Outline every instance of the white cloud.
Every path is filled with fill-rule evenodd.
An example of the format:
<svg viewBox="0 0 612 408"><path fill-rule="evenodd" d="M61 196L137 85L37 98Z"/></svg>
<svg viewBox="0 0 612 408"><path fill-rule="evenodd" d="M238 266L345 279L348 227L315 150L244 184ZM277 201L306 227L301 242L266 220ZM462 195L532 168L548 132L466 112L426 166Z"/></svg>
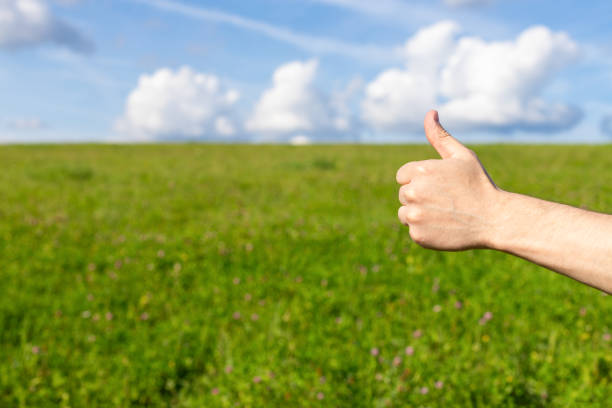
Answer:
<svg viewBox="0 0 612 408"><path fill-rule="evenodd" d="M391 69L382 73L366 87L366 94L362 104L362 119L378 131L389 131L393 132L407 130L413 131L419 129L422 116L430 107L434 106L436 101L435 92L435 85L428 76L422 76L405 70Z"/></svg>
<svg viewBox="0 0 612 408"><path fill-rule="evenodd" d="M167 68L160 69L151 75L141 75L138 85L127 97L124 116L117 121L116 127L119 132L127 134L136 139L145 140L171 138L195 138L229 136L235 135L237 131L230 117L231 110L239 98L239 93L234 90L225 90L217 76L195 72L191 67L183 67L175 71Z"/></svg>
<svg viewBox="0 0 612 408"><path fill-rule="evenodd" d="M313 130L319 120L326 117L325 107L317 94L312 87L318 64L315 59L304 63L298 61L286 64L278 68L273 74L273 87L265 91L257 104L253 115L246 125L247 129L255 132L284 133Z"/></svg>
<svg viewBox="0 0 612 408"><path fill-rule="evenodd" d="M407 130L413 131L421 129L424 113L436 104L437 98L439 69L441 65L455 46L455 36L459 29L455 22L443 21L420 30L410 39L406 43L401 52L405 56L407 63L405 69L390 69L383 72L367 85L365 98L362 102L362 116L363 120L377 130L393 132Z"/></svg>
<svg viewBox="0 0 612 408"><path fill-rule="evenodd" d="M539 26L524 30L515 41L488 43L479 38L467 37L460 40L455 51L442 70L440 87L442 95L450 101L440 106L441 114L445 116L448 122L465 127L485 127L506 130L514 127L539 130L567 128L576 122L578 114L574 108L560 103L548 103L540 98L539 94L557 72L576 58L578 54L578 46L565 33L553 33L547 27Z"/></svg>
<svg viewBox="0 0 612 408"><path fill-rule="evenodd" d="M93 51L93 44L76 29L70 25L52 15L45 3L40 0L0 0L0 48L14 49L26 46L36 45L47 42L53 42L68 47L74 51L87 53Z"/></svg>
<svg viewBox="0 0 612 408"><path fill-rule="evenodd" d="M442 21L421 29L416 32L413 37L407 40L403 48L403 53L409 67L412 71L421 70L429 72L432 69L436 69L438 65L444 62L450 52L452 52L455 45L455 37L460 32L460 28L458 24L452 21Z"/></svg>
<svg viewBox="0 0 612 408"><path fill-rule="evenodd" d="M265 140L273 140L284 139L300 134L309 137L342 133L348 132L352 126L350 112L347 106L347 100L352 95L355 84L351 83L347 89L343 92L328 96L316 89L314 81L319 63L315 59L304 62L296 61L285 64L276 69L273 75L273 85L262 94L245 126L247 130L260 136Z"/></svg>
<svg viewBox="0 0 612 408"><path fill-rule="evenodd" d="M580 117L579 111L569 105L544 101L539 95L558 71L572 62L578 55L578 45L564 33L555 33L542 26L533 27L522 32L514 41L498 42L489 42L477 37L467 37L457 38L458 26L451 22L442 22L421 30L408 40L403 51L406 58L406 67L399 69L390 69L383 72L366 87L366 96L362 104L362 118L376 129L387 131L413 131L420 128L424 114L428 109L437 107L445 122L454 129L507 131L514 130L555 130L571 127Z"/></svg>
<svg viewBox="0 0 612 408"><path fill-rule="evenodd" d="M230 119L224 116L219 116L215 121L215 126L214 128L216 133L223 136L232 136L236 134L236 130L234 125Z"/></svg>

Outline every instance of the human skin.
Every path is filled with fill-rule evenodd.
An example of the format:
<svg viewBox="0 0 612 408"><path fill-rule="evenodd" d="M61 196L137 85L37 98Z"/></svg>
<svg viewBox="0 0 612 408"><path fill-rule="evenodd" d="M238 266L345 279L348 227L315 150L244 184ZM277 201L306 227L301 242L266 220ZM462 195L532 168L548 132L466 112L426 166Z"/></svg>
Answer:
<svg viewBox="0 0 612 408"><path fill-rule="evenodd" d="M398 170L396 178L400 185L399 198L401 205L398 212L399 221L408 226L411 238L422 247L438 250L453 251L480 248L494 249L515 255L599 289L612 295L612 215L593 212L506 191L496 186L473 151L464 146L440 125L437 111L429 111L425 118L424 125L427 139L440 155L442 160L427 160L407 163Z"/></svg>

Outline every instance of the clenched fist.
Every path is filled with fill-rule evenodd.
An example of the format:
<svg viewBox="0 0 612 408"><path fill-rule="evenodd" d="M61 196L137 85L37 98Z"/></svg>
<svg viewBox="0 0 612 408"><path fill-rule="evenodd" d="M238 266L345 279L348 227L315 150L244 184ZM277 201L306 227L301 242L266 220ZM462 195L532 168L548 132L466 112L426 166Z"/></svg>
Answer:
<svg viewBox="0 0 612 408"><path fill-rule="evenodd" d="M490 233L501 192L490 178L474 152L467 148L454 138L440 125L437 111L429 111L425 118L424 125L427 138L431 144L441 156L442 160L429 160L407 163L398 170L396 177L398 183L402 185L399 191L399 199L402 205L399 209L398 216L401 222L409 227L410 236L418 244L427 248L442 250L457 250L490 247Z"/></svg>

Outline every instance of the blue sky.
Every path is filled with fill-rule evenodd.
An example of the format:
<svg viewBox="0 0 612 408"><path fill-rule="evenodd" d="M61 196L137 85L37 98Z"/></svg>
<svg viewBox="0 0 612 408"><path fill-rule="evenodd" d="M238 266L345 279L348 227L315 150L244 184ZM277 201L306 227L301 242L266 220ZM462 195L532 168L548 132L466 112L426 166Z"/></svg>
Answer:
<svg viewBox="0 0 612 408"><path fill-rule="evenodd" d="M442 121L460 139L475 142L610 142L612 135L612 3L606 0L585 2L578 7L572 1L482 0L409 1L405 0L226 0L222 1L166 0L0 0L0 35L0 142L16 142L204 140L308 143L338 141L381 143L423 141L419 122L429 108L439 108Z"/></svg>

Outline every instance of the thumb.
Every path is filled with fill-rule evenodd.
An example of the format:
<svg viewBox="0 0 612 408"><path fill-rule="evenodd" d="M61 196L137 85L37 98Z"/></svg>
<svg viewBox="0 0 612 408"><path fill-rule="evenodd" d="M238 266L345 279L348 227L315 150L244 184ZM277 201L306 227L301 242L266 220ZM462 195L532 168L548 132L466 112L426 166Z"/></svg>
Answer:
<svg viewBox="0 0 612 408"><path fill-rule="evenodd" d="M424 125L426 136L429 142L440 155L444 159L463 156L470 151L462 144L448 133L442 126L439 121L438 111L432 110L425 115Z"/></svg>

